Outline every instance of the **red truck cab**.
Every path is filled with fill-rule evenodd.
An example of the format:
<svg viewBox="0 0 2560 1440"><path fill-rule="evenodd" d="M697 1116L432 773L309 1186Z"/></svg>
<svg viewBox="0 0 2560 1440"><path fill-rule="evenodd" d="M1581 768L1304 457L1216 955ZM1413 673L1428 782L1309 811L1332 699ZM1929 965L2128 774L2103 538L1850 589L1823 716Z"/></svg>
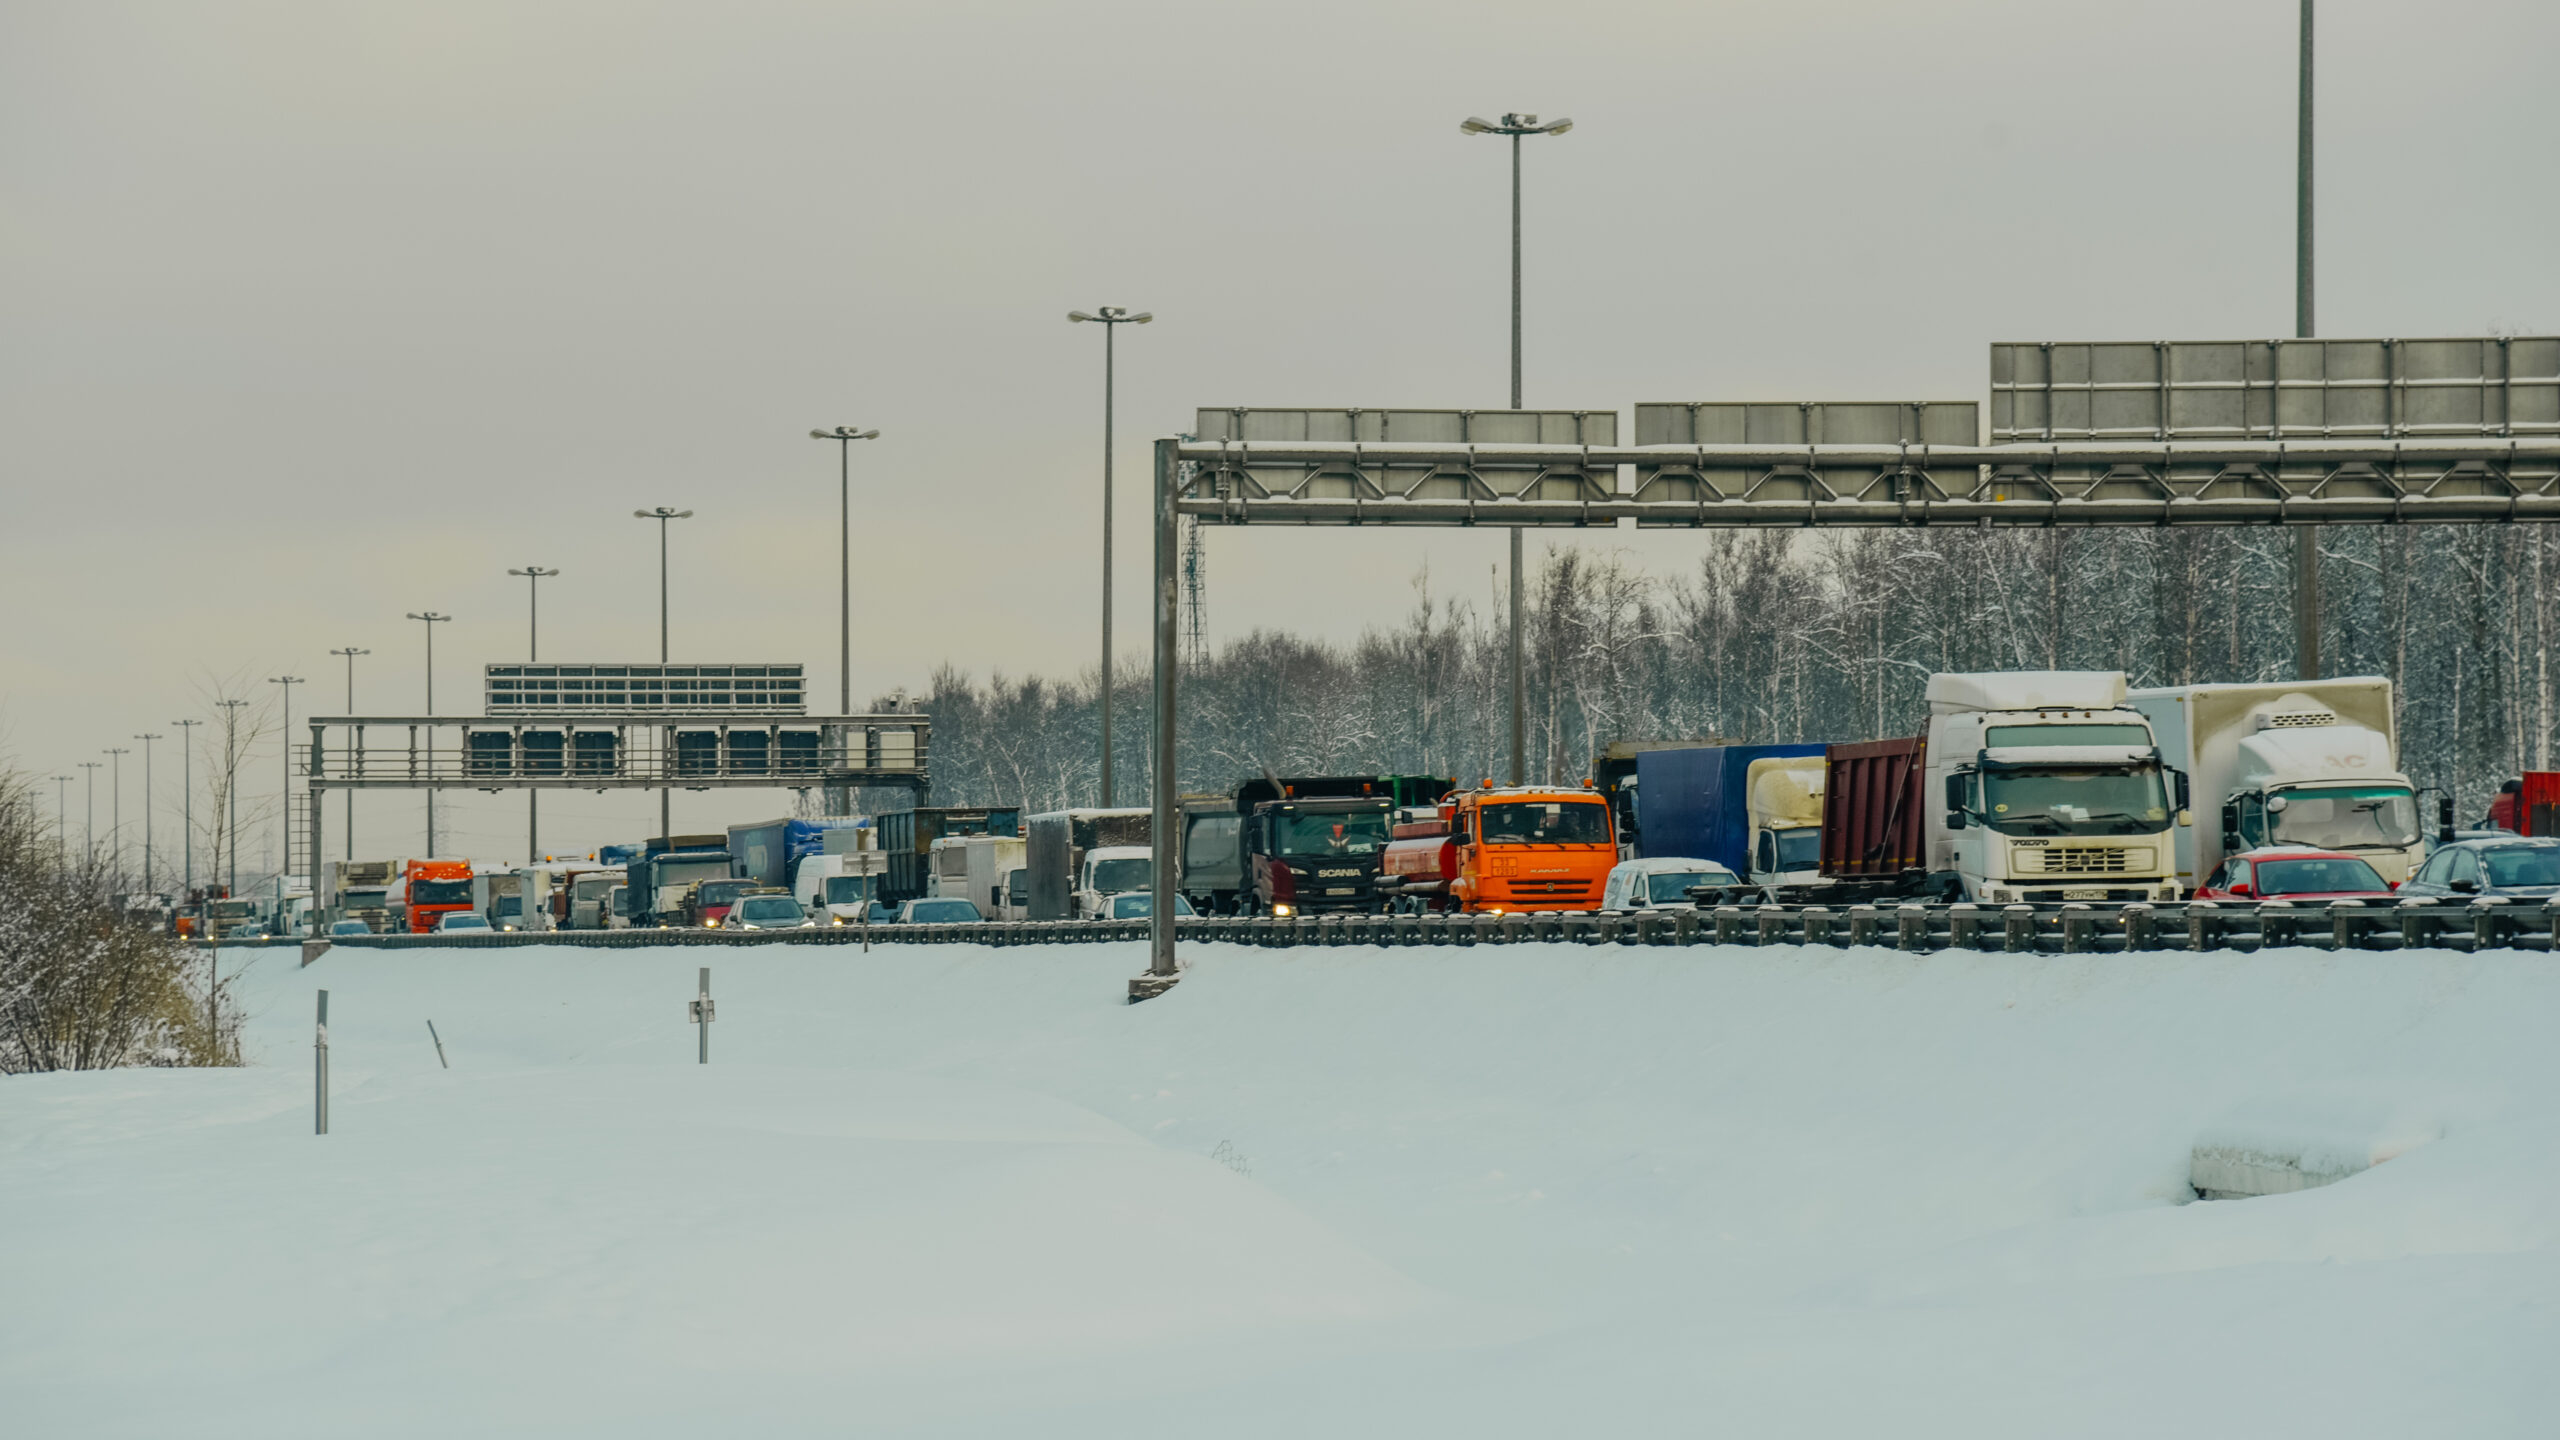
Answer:
<svg viewBox="0 0 2560 1440"><path fill-rule="evenodd" d="M433 933L444 915L473 910L472 867L468 860L409 860L404 873L409 934Z"/></svg>

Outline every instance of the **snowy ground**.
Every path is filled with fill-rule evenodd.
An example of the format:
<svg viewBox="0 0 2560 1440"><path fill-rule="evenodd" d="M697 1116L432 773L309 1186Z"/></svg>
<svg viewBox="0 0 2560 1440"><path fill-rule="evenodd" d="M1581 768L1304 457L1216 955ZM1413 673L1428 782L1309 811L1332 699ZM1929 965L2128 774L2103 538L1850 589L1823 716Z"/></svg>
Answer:
<svg viewBox="0 0 2560 1440"><path fill-rule="evenodd" d="M0 1414L23 1435L1393 1435L2546 1435L2560 1428L2560 962L2520 955L2270 953L2053 958L1763 950L1240 950L1208 945L1175 993L1134 1009L1117 1003L1140 948L338 952L306 971L272 950L247 980L253 1069L0 1079ZM2338 1186L2273 1199L2183 1204L2190 1142L2218 1126L2279 1133L2294 1116L2436 1138ZM310 991L331 988L336 1134L310 1136ZM706 1070L682 1011L707 956L720 1013ZM443 1031L454 1068L438 1070L426 1020Z"/></svg>

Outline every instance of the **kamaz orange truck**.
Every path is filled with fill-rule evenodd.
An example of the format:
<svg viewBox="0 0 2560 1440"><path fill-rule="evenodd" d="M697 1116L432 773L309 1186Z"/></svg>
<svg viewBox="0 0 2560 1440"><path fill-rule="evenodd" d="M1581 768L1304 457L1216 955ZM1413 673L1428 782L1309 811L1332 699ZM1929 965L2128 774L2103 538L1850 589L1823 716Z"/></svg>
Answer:
<svg viewBox="0 0 2560 1440"><path fill-rule="evenodd" d="M408 862L404 873L408 933L419 934L433 932L443 915L473 909L471 862L464 860L412 860Z"/></svg>
<svg viewBox="0 0 2560 1440"><path fill-rule="evenodd" d="M1598 910L1608 874L1618 858L1613 820L1607 800L1594 790L1557 787L1482 788L1454 793L1436 806L1436 820L1412 817L1397 825L1384 862L1399 907L1486 913Z"/></svg>

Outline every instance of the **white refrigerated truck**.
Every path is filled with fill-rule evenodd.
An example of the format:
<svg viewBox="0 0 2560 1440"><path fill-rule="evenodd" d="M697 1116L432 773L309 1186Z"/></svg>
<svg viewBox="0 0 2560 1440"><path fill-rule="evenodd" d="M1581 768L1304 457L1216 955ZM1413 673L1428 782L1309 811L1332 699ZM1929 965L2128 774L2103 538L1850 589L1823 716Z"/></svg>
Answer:
<svg viewBox="0 0 2560 1440"><path fill-rule="evenodd" d="M2193 775L2194 823L2177 830L2177 870L2180 883L2191 892L2230 853L2267 844L2298 845L2349 852L2368 860L2388 883L2402 882L2424 858L2423 834L2413 785L2398 769L2391 683L2381 676L2323 680L2193 685L2132 690L2128 700L2150 723L2167 758Z"/></svg>

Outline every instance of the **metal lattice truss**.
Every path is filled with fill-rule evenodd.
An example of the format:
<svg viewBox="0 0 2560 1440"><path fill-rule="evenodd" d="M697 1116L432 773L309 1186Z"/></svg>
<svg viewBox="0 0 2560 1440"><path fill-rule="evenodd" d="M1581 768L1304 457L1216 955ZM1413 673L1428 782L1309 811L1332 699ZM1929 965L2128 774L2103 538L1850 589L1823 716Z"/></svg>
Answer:
<svg viewBox="0 0 2560 1440"><path fill-rule="evenodd" d="M1180 442L1174 453L1185 469L1177 510L1220 524L1590 526L1630 519L1645 527L1881 526L1945 524L2031 526L2491 523L2560 520L2560 439L2097 443L1975 446L1846 445L1461 446L1343 442Z"/></svg>

